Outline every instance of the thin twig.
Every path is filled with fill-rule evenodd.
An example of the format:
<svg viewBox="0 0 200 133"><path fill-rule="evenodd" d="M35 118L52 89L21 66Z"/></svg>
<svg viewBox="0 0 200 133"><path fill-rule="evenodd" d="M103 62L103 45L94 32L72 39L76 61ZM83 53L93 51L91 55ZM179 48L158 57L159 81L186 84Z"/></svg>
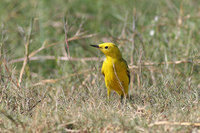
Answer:
<svg viewBox="0 0 200 133"><path fill-rule="evenodd" d="M142 71L142 63L141 62L143 54L142 48L140 46L139 52L139 56L137 64L139 68L139 74L137 74L138 87L140 88L141 82L141 77L142 73L141 75Z"/></svg>
<svg viewBox="0 0 200 133"><path fill-rule="evenodd" d="M97 57L92 57L78 58L71 57L71 58L66 57L62 57L50 56L46 55L48 56L38 56L30 57L29 60L30 61L45 60L55 60L55 59L63 61L70 61L68 60L75 61L83 61L81 62L90 61L99 61L99 58ZM25 59L23 58L19 58L17 59L12 60L7 64L11 64L21 62Z"/></svg>
<svg viewBox="0 0 200 133"><path fill-rule="evenodd" d="M158 65L171 64L175 64L188 63L194 63L199 64L200 63L200 59L199 61L198 59L194 61L193 59L193 61L184 59L182 60L175 61L171 61L165 62L167 61L163 62L158 63L160 62L156 63L157 62L145 62L141 64L144 66L149 66Z"/></svg>
<svg viewBox="0 0 200 133"><path fill-rule="evenodd" d="M81 131L79 130L69 129L65 128L65 131L68 132L73 133L77 133Z"/></svg>
<svg viewBox="0 0 200 133"><path fill-rule="evenodd" d="M154 71L152 67L149 67L149 70L150 72L153 85L156 85L157 84L156 79L154 73Z"/></svg>
<svg viewBox="0 0 200 133"><path fill-rule="evenodd" d="M132 30L133 33L132 34L131 43L132 41L132 47L131 51L132 49L131 54L131 66L134 62L132 61L134 61L133 57L135 45L135 38L136 32L135 34L136 30L135 19L135 14L133 17Z"/></svg>
<svg viewBox="0 0 200 133"><path fill-rule="evenodd" d="M50 47L61 44L62 43L64 42L57 42L47 45L46 46L46 42L44 42L42 46L38 49L29 54L29 60L38 60L41 58L38 58L39 56L38 57L30 58L32 57L41 51L49 47ZM97 34L89 34L87 35L75 36L68 39L68 42L76 40L85 38L89 38L94 36ZM25 58L17 58L19 59L14 59L8 62L8 64L11 64L24 61ZM47 59L48 60L50 59L51 61L52 57L49 58L49 56L40 56L40 57L45 60ZM66 60L67 59L68 61L68 57L62 57L60 58L66 58L63 60ZM62 60L64 59L60 59Z"/></svg>
<svg viewBox="0 0 200 133"><path fill-rule="evenodd" d="M134 63L134 56L135 42L136 29L136 25L134 24L136 24L135 19L135 12L136 12L134 8L133 15L134 13L133 18L132 29L132 33L131 44L132 42L131 50L131 54L130 59L131 63L129 64L133 65ZM133 88L134 76L131 76L129 80L130 80L130 88ZM131 75L135 74L133 73L135 72L131 71Z"/></svg>
<svg viewBox="0 0 200 133"><path fill-rule="evenodd" d="M64 26L65 36L65 40L67 51L66 56L70 58L69 44L68 41L68 37L67 33L68 35L68 30L67 23L65 19L66 18L63 18Z"/></svg>
<svg viewBox="0 0 200 133"><path fill-rule="evenodd" d="M34 51L29 54L29 58L35 55L44 49L50 46L53 46L57 44L58 43L55 43L45 46L47 42L48 41L44 41L41 47L38 49Z"/></svg>
<svg viewBox="0 0 200 133"><path fill-rule="evenodd" d="M77 31L75 34L75 36L78 36L81 32L82 27L84 23L84 21L81 21L81 22Z"/></svg>
<svg viewBox="0 0 200 133"><path fill-rule="evenodd" d="M3 62L3 60L2 62L3 58L3 55L4 51L3 53L4 45L4 38L3 29L1 29L2 31L1 36L2 34L1 38L0 47L0 73L3 73L2 72L2 68L1 70ZM2 80L2 75L0 74L0 84ZM0 102L1 104L1 99ZM3 92L3 90L1 91ZM1 94L3 95L3 93ZM2 28L3 28L3 27L2 26ZM2 97L1 98L2 100Z"/></svg>
<svg viewBox="0 0 200 133"><path fill-rule="evenodd" d="M189 122L177 122L163 121L159 121L154 123L153 123L148 126L152 127L150 126L164 125L172 125L185 126L196 126L200 127L200 123L197 123L193 122L195 123Z"/></svg>
<svg viewBox="0 0 200 133"><path fill-rule="evenodd" d="M124 88L117 74L115 66L113 62L112 61L114 73L120 86L121 91L122 91L125 98L124 100L126 103L126 94L124 90Z"/></svg>
<svg viewBox="0 0 200 133"><path fill-rule="evenodd" d="M25 48L25 56L22 68L20 72L20 74L18 82L19 86L20 86L22 78L24 71L25 68L27 63L28 63L29 57L29 48L30 40L32 32L34 18L31 19L30 30L28 36L27 43L26 41Z"/></svg>
<svg viewBox="0 0 200 133"><path fill-rule="evenodd" d="M119 37L120 38L125 38L126 34L125 32L126 32L127 21L128 17L128 13L127 11L124 21L124 23L121 34Z"/></svg>
<svg viewBox="0 0 200 133"><path fill-rule="evenodd" d="M46 40L41 47L42 48L37 49L37 50L32 52L29 56L29 58L35 55L39 52L49 47L55 46L63 43L65 41L61 42L57 42L47 45L46 44ZM89 38L94 36L97 34L91 34L85 35L81 33L80 32L79 36L75 36L68 39L68 42L80 39Z"/></svg>
<svg viewBox="0 0 200 133"><path fill-rule="evenodd" d="M2 60L4 61L4 67L7 73L9 81L13 83L16 87L16 89L17 87L19 91L21 89L19 85L17 83L17 79L15 83L14 79L12 78L12 74L9 69L7 65L6 59ZM19 93L18 94L19 96ZM21 96L20 95L20 97L21 97Z"/></svg>
<svg viewBox="0 0 200 133"><path fill-rule="evenodd" d="M65 41L67 48L68 55L67 53L67 55L69 62L71 65L74 72L75 73L78 75L77 73L79 72L77 70L76 67L71 60L70 54L69 51L69 46L68 37L68 33L69 27L68 29L67 24L64 18L63 19L64 23L65 37ZM78 80L81 81L80 77L77 76Z"/></svg>

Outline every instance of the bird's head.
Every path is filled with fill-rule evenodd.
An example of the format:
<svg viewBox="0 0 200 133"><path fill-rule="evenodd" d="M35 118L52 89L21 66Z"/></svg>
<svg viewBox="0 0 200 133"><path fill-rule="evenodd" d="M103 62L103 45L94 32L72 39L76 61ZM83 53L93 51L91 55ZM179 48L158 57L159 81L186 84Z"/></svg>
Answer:
<svg viewBox="0 0 200 133"><path fill-rule="evenodd" d="M109 56L113 58L122 58L122 57L121 53L119 49L115 44L109 42L105 42L107 43L103 43L98 45L92 45L90 46L95 47L102 51L106 56Z"/></svg>

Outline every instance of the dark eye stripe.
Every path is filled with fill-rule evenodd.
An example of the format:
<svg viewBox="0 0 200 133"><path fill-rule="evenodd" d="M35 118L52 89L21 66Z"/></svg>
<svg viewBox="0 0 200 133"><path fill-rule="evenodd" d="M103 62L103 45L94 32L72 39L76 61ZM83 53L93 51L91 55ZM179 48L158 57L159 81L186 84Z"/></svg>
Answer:
<svg viewBox="0 0 200 133"><path fill-rule="evenodd" d="M109 46L105 46L105 49L109 48L107 47Z"/></svg>

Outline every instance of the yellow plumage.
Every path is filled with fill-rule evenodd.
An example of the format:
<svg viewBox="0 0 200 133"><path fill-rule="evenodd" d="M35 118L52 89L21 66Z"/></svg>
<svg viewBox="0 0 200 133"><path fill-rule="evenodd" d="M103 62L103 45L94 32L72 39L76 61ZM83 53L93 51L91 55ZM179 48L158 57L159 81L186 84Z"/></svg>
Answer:
<svg viewBox="0 0 200 133"><path fill-rule="evenodd" d="M123 98L124 95L127 96L130 79L129 70L126 61L123 59L120 51L116 45L112 43L101 43L103 44L95 45L90 45L97 48L103 52L105 54L106 58L103 63L101 72L105 77L105 83L107 88L107 92L108 100L110 97L110 91L113 90L115 91Z"/></svg>

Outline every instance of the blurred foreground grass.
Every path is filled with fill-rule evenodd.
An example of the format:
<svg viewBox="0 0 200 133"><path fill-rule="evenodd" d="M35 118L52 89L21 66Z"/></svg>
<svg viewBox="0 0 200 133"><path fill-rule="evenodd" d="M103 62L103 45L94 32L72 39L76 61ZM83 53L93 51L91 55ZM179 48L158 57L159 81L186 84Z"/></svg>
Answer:
<svg viewBox="0 0 200 133"><path fill-rule="evenodd" d="M119 0L107 1L73 0L63 1L43 0L39 1L31 0L27 1L23 0L5 0L0 2L0 33L1 37L0 42L0 132L73 132L144 132L197 132L200 130L198 126L163 125L153 125L158 121L181 122L197 123L200 122L200 105L199 101L200 95L200 38L199 34L200 28L200 2L195 0L187 1L189 0L175 1L169 0L163 1L151 0L147 1L143 0ZM112 100L108 102L106 99L106 90L100 70L102 61L102 54L89 47L89 44L97 44L106 41L111 41L117 44L120 48L131 69L130 100L124 105L119 104L119 97L115 94L112 95ZM69 47L71 57L73 57L71 61L65 61L62 59L67 59L65 47L65 36L63 20L64 16L66 18L69 30L68 31ZM25 67L20 85L19 84L19 79L25 55L25 44L29 44L27 55L33 55L28 61ZM37 53L38 49L42 50Z"/></svg>

